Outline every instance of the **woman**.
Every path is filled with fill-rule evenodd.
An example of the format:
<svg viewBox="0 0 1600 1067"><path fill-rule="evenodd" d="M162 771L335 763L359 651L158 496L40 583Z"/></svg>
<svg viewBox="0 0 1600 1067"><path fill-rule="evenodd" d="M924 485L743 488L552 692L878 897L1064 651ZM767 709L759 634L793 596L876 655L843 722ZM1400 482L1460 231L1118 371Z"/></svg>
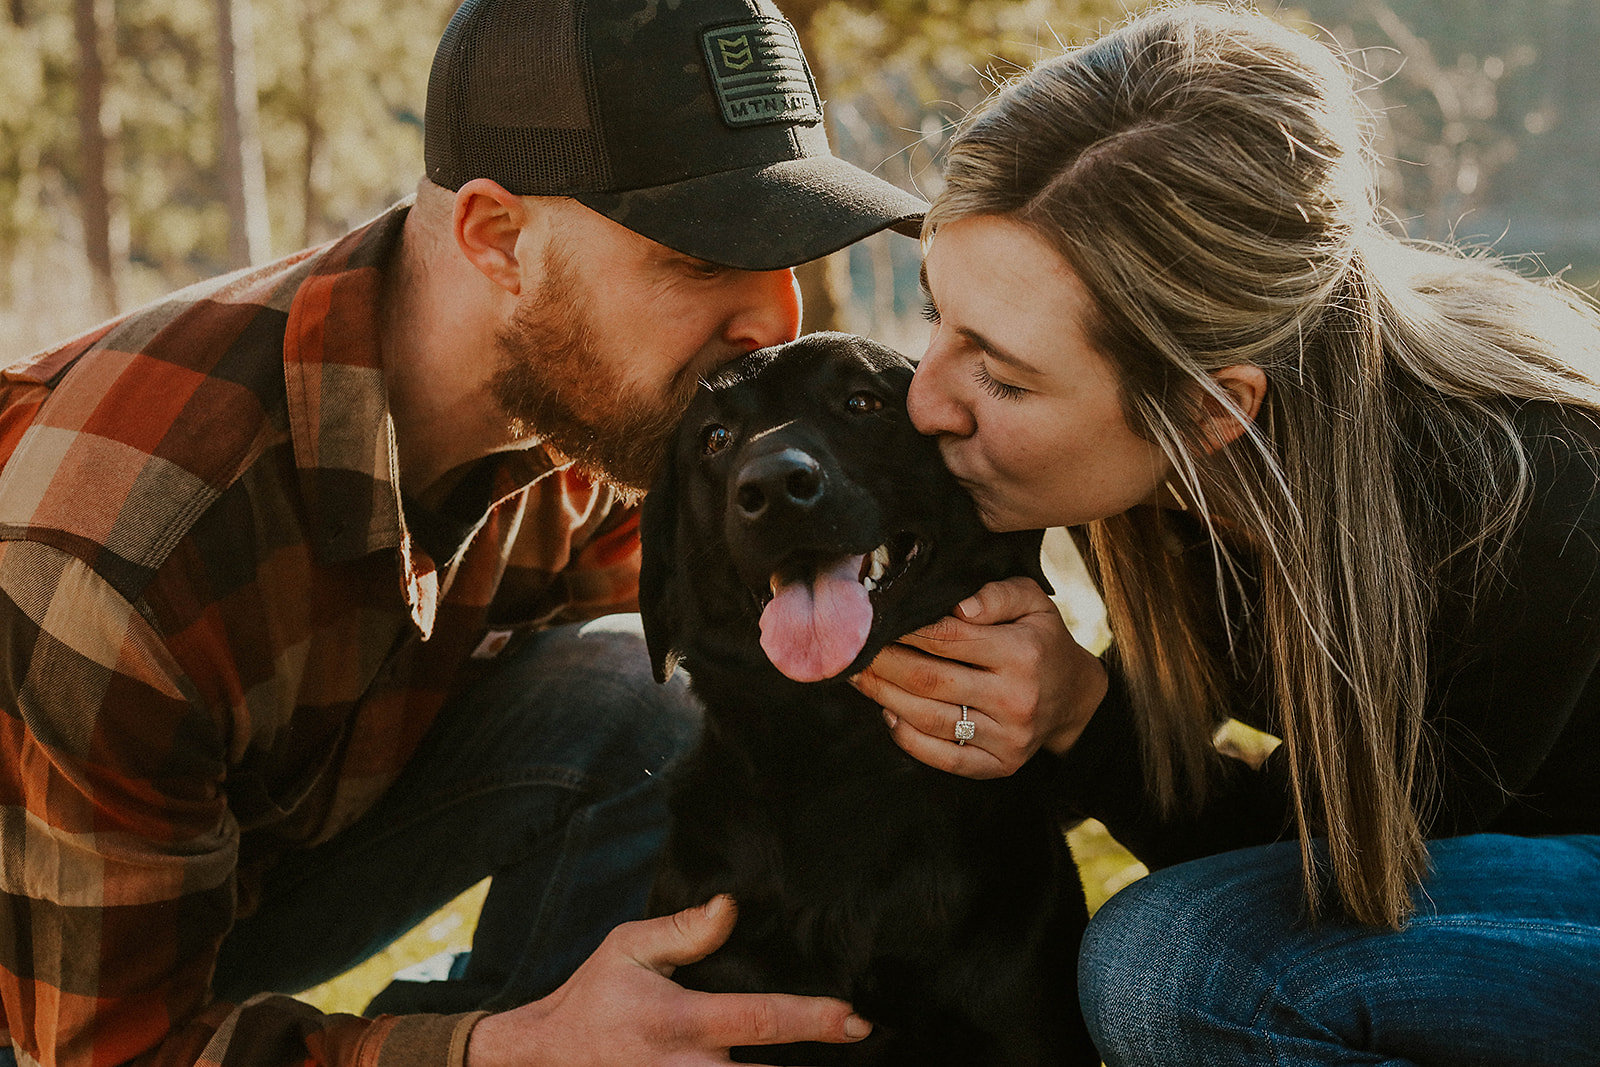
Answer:
<svg viewBox="0 0 1600 1067"><path fill-rule="evenodd" d="M885 652L856 683L881 703L895 740L922 761L973 777L1009 773L1041 747L1060 755L1060 796L1075 813L1098 818L1156 872L1115 896L1092 922L1081 963L1083 1007L1108 1064L1315 1063L1600 1063L1600 682L1590 680L1600 649L1600 325L1580 298L1477 259L1406 244L1381 230L1360 107L1336 55L1256 14L1200 6L1163 9L1025 74L964 128L926 226L925 274L935 331L911 389L910 410L995 528L1072 526L1106 602L1114 644L1102 662L1075 645L1042 592L1026 580L988 586L948 618ZM1283 742L1259 768L1219 754L1211 738L1229 716L1262 726ZM971 742L953 741L963 712L977 725Z"/></svg>

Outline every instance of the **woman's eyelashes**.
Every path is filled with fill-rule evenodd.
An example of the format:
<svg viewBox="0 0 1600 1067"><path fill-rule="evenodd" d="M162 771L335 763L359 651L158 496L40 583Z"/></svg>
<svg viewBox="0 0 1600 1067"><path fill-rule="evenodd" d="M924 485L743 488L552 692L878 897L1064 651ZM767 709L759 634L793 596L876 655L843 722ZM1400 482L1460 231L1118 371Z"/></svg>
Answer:
<svg viewBox="0 0 1600 1067"><path fill-rule="evenodd" d="M1027 389L1002 382L992 376L981 359L977 364L974 372L974 376L979 386L986 392L997 399L1008 400L1015 400L1027 394Z"/></svg>
<svg viewBox="0 0 1600 1067"><path fill-rule="evenodd" d="M1017 399L1026 394L1027 389L1005 383L993 377L980 358L974 370L975 380L984 391L997 399ZM938 307L930 296L926 296L921 311L922 318L937 326L941 321Z"/></svg>

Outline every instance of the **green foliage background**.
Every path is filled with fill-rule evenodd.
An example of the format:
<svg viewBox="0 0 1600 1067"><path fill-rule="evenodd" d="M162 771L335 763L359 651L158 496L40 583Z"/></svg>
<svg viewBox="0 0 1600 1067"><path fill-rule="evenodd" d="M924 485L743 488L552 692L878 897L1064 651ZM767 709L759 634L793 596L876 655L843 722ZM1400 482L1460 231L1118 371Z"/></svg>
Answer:
<svg viewBox="0 0 1600 1067"><path fill-rule="evenodd" d="M410 191L421 172L421 108L432 50L454 6L438 0L254 0L254 38L274 251L279 253L335 235ZM121 208L126 221L128 305L224 269L228 226L218 175L216 12L211 0L115 0L116 58L108 89L109 103L120 116ZM0 25L0 265L0 306L21 307L49 323L73 316L73 275L82 274L76 199L81 180L75 121L77 64L70 0L14 0L12 21Z"/></svg>
<svg viewBox="0 0 1600 1067"><path fill-rule="evenodd" d="M1577 0L1300 0L1278 13L1351 47L1374 104L1389 205L1399 223L1418 236L1471 235L1514 253L1544 252L1549 271L1574 265L1586 281L1600 266L1600 214L1593 209L1592 176L1600 165L1600 122L1591 103L1600 86L1600 5ZM410 192L421 172L421 119L430 57L455 0L250 0L273 255L334 237ZM827 101L829 128L840 154L924 195L938 191L938 155L951 125L992 90L995 79L1121 19L1143 0L788 0L781 5L803 33ZM121 306L130 307L227 267L228 218L218 164L217 0L106 0L114 16L115 38L107 101L116 131L114 245L121 265ZM80 212L82 157L77 124L78 70L71 0L6 0L0 20L0 336L16 356L92 323ZM915 247L883 238L849 252L856 309L843 325L914 344Z"/></svg>
<svg viewBox="0 0 1600 1067"><path fill-rule="evenodd" d="M252 0L261 133L274 256L336 236L410 193L422 171L422 113L431 54L455 4L449 0ZM1080 34L1122 10L1113 0L824 0L798 0L785 8L810 39L836 140L847 142L854 159L909 187L937 179L932 159L944 122L982 99L987 87L976 71L1030 61L1062 36ZM117 228L112 244L122 250L121 305L128 308L227 268L228 217L218 167L219 82L215 0L112 0L116 30L106 103L116 117ZM0 332L16 355L90 324L79 200L83 180L76 114L78 61L73 32L73 0L8 0L8 17L0 17Z"/></svg>

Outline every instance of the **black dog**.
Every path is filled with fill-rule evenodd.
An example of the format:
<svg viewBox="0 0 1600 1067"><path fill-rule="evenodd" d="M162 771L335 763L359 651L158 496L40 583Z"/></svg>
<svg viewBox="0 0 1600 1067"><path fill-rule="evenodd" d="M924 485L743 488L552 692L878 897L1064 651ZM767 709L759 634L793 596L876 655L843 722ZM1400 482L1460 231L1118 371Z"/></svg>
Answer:
<svg viewBox="0 0 1600 1067"><path fill-rule="evenodd" d="M741 909L727 946L674 976L687 986L710 991L777 991L842 997L876 1026L859 1045L812 1044L735 1050L746 1061L805 1064L1008 1065L1099 1064L1078 1013L1074 965L1086 915L1083 892L1058 827L1034 791L1038 759L1011 778L977 782L935 770L909 757L890 740L877 706L844 681L896 637L935 620L988 581L1021 574L1040 580L1040 533L992 534L942 464L936 446L913 429L904 407L912 366L899 354L859 337L824 333L754 354L725 370L697 393L644 509L641 600L646 636L659 680L682 662L707 710L706 736L674 782L672 832L650 910L661 915L731 892Z"/></svg>

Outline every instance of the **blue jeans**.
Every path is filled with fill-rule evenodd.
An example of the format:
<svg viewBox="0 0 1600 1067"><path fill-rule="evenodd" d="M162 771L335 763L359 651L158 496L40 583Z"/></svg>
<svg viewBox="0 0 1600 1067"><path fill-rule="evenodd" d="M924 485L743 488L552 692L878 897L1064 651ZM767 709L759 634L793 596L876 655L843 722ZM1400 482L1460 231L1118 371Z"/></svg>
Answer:
<svg viewBox="0 0 1600 1067"><path fill-rule="evenodd" d="M498 1010L539 998L557 987L617 924L641 917L667 822L660 772L697 739L701 715L680 674L665 687L654 683L636 616L626 614L528 636L502 653L492 673L443 709L415 758L371 811L327 843L288 856L268 873L259 910L236 925L223 944L213 985L219 996L235 1001L262 991L296 992L341 973L384 947L461 892L492 875L465 974L459 980L395 984L374 1002L373 1012Z"/></svg>
<svg viewBox="0 0 1600 1067"><path fill-rule="evenodd" d="M1417 912L1403 931L1376 930L1327 919L1313 928L1303 918L1299 848L1291 842L1228 853L1158 871L1115 894L1090 923L1080 959L1080 992L1086 1019L1108 1067L1376 1064L1451 1067L1563 1067L1600 1064L1600 836L1521 838L1487 834L1430 842L1433 872L1414 895Z"/></svg>

